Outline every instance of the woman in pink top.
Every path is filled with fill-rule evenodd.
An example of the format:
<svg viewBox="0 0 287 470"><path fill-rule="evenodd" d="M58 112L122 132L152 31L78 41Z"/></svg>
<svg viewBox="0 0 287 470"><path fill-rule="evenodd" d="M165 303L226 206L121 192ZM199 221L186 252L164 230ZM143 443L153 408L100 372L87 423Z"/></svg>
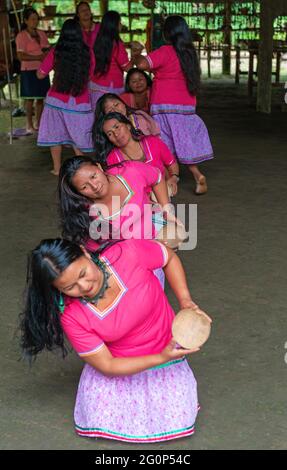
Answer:
<svg viewBox="0 0 287 470"><path fill-rule="evenodd" d="M120 96L125 103L130 107L135 109L139 109L149 113L150 109L150 90L152 85L152 81L148 74L143 71L136 68L131 68L128 72L126 77L125 84L125 92Z"/></svg>
<svg viewBox="0 0 287 470"><path fill-rule="evenodd" d="M139 162L126 162L109 169L104 173L91 158L78 156L66 160L61 167L58 186L60 215L62 228L62 235L73 242L84 244L89 250L94 251L99 245L110 239L116 240L121 239L138 238L153 239L157 233L157 225L154 220L154 213L149 194L153 190L163 211L167 212L169 208L167 191L165 183L158 168L147 166ZM161 270L157 275L164 287L164 277ZM156 216L164 225L162 212Z"/></svg>
<svg viewBox="0 0 287 470"><path fill-rule="evenodd" d="M93 121L93 114L88 89L88 81L93 65L93 55L90 49L84 42L80 25L76 20L69 19L65 21L61 31L60 37L55 48L51 50L39 68L38 77L43 79L53 68L55 72L53 84L48 93L38 135L38 145L50 147L54 167L51 172L56 176L60 173L62 145L71 145L77 154L93 151L91 135L91 129Z"/></svg>
<svg viewBox="0 0 287 470"><path fill-rule="evenodd" d="M167 278L181 308L191 307L200 315L205 315L192 300L180 260L174 253L156 241L138 240L122 241L107 247L99 254L90 255L82 248L66 240L43 240L38 247L32 251L29 262L26 304L21 319L21 343L25 356L31 359L43 350L61 349L65 356L64 332L75 350L85 363L79 384L74 413L75 430L82 437L100 437L130 442L158 442L192 435L198 410L197 388L196 381L184 356L195 351L177 348L170 332L174 313L153 271L163 266Z"/></svg>
<svg viewBox="0 0 287 470"><path fill-rule="evenodd" d="M114 11L109 11L103 15L101 25L94 44L95 66L94 73L90 83L90 91L93 110L95 110L97 101L103 94L109 92L117 94L123 93L124 87L123 74L132 66L128 57L124 44L121 40L119 35L121 26L121 22L120 15Z"/></svg>
<svg viewBox="0 0 287 470"><path fill-rule="evenodd" d="M104 115L113 112L118 112L122 114L127 117L135 128L139 130L145 135L151 135L160 136L160 130L158 125L154 119L148 114L145 111L129 107L123 100L121 96L116 95L112 93L105 93L102 97L98 99L95 112L95 124L101 121Z"/></svg>
<svg viewBox="0 0 287 470"><path fill-rule="evenodd" d="M201 173L197 165L213 158L213 152L207 129L203 121L195 114L196 104L196 95L200 82L200 70L197 55L191 39L191 35L188 25L182 17L176 15L167 17L164 24L164 36L168 44L148 54L147 58L140 56L135 59L136 67L154 72L151 100L151 114L161 127L161 137L177 157L180 163L187 165L192 173L196 183L195 193L199 195L207 192L207 185L205 176Z"/></svg>
<svg viewBox="0 0 287 470"><path fill-rule="evenodd" d="M117 112L105 115L100 122L95 123L92 132L93 140L96 152L96 160L101 164L110 166L125 161L139 161L157 167L165 178L171 195L177 194L178 168L178 163L164 142L159 137L153 136L144 136L134 128L128 119L122 114Z"/></svg>
<svg viewBox="0 0 287 470"><path fill-rule="evenodd" d="M26 129L28 133L32 133L39 128L41 116L43 108L43 101L50 86L49 78L47 75L44 81L37 79L36 72L47 51L50 46L46 34L37 28L39 21L38 13L32 8L27 8L23 14L23 18L24 22L22 28L23 30L17 35L16 40L17 55L21 63L21 87L20 96L25 100L26 120ZM33 105L35 99L36 101L36 125L33 124Z"/></svg>
<svg viewBox="0 0 287 470"><path fill-rule="evenodd" d="M74 18L79 22L82 29L82 32L85 43L91 48L93 49L96 38L100 27L100 23L95 23L93 20L93 15L89 3L85 1L82 1L77 4L76 9L76 13Z"/></svg>

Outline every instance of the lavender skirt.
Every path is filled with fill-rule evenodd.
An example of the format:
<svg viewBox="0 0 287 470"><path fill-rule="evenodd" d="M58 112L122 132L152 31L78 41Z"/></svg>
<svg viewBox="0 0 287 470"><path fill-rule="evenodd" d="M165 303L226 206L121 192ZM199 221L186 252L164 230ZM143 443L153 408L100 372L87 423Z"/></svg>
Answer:
<svg viewBox="0 0 287 470"><path fill-rule="evenodd" d="M89 365L85 365L79 383L74 413L75 427L76 431L80 436L89 437L98 437L129 442L147 443L164 441L189 436L194 433L194 425L198 411L197 386L193 373L185 359L179 359L131 376L109 377L104 376Z"/></svg>
<svg viewBox="0 0 287 470"><path fill-rule="evenodd" d="M89 84L90 99L92 107L93 112L95 112L97 102L100 97L107 93L113 93L117 95L124 93L124 87L120 88L108 87L96 84L95 82L90 81Z"/></svg>
<svg viewBox="0 0 287 470"><path fill-rule="evenodd" d="M195 112L195 107L180 105L151 105L151 114L153 118L158 124L161 130L161 138L166 144L170 150L178 159L181 164L197 164L213 158L213 151L206 126L202 120Z"/></svg>
<svg viewBox="0 0 287 470"><path fill-rule="evenodd" d="M41 118L37 144L39 146L46 146L69 145L74 146L83 152L93 152L93 148L91 131L93 123L93 113L90 103L76 104L75 98L71 97L67 103L53 97L47 96L43 112Z"/></svg>

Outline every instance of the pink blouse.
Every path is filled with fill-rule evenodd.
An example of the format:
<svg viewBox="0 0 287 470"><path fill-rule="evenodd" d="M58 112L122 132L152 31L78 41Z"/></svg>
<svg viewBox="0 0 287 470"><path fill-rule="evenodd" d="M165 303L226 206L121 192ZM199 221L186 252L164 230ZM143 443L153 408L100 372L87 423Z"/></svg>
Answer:
<svg viewBox="0 0 287 470"><path fill-rule="evenodd" d="M149 195L152 187L161 181L161 172L156 168L151 166L147 166L140 162L135 162L127 161L120 165L109 169L108 174L114 175L121 183L126 190L127 194L120 210L107 217L103 217L100 213L99 205L95 202L90 209L90 215L96 222L94 229L99 222L106 222L106 228L111 227L113 239L128 239L132 238L141 239L150 239L154 238L156 234L152 219L152 207ZM109 231L107 231L105 238L110 239ZM95 239L92 235L92 231L90 226L90 235Z"/></svg>
<svg viewBox="0 0 287 470"><path fill-rule="evenodd" d="M119 42L114 44L110 65L108 70L106 74L99 76L100 75L93 76L91 80L95 83L107 87L118 88L122 88L124 83L123 78L123 72L126 65L128 65L129 61L128 55L123 42L120 40Z"/></svg>
<svg viewBox="0 0 287 470"><path fill-rule="evenodd" d="M50 71L54 68L54 64L55 48L52 48L47 55L41 64L38 71L45 75L48 75ZM52 85L47 94L49 96L54 97L66 103L68 102L71 96L70 94L60 93L55 90ZM90 99L89 97L88 86L81 95L74 98L77 104L85 103L89 103ZM94 67L94 58L93 60L94 55L92 50L90 54L91 59L90 68L90 75Z"/></svg>
<svg viewBox="0 0 287 470"><path fill-rule="evenodd" d="M46 48L50 46L48 39L45 32L37 29L38 34L40 39L40 45L35 38L32 38L30 34L25 30L19 33L16 38L16 44L17 52L22 52L31 55L42 55L42 48ZM37 70L41 63L41 60L33 61L27 61L23 60L21 63L21 71Z"/></svg>
<svg viewBox="0 0 287 470"><path fill-rule="evenodd" d="M144 163L155 167L160 170L162 175L164 176L165 168L175 163L176 161L174 156L164 142L158 137L150 135L151 136L146 136L140 140L143 150L145 157ZM107 158L107 164L112 165L120 162L125 161L125 155L121 152L119 148L114 148L109 154Z"/></svg>
<svg viewBox="0 0 287 470"><path fill-rule="evenodd" d="M100 311L96 306L82 299L73 299L66 296L64 312L61 316L61 323L65 333L74 349L82 357L93 355L106 345L114 357L126 357L139 356L159 353L168 343L172 337L171 328L172 322L175 315L161 286L153 271L164 266L169 258L165 247L157 241L139 240L129 240L114 244L99 257L105 264L108 271L115 276L119 292L111 305Z"/></svg>
<svg viewBox="0 0 287 470"><path fill-rule="evenodd" d="M92 27L91 31L86 31L82 29L82 32L83 38L86 44L91 48L93 48L98 32L100 28L100 23L93 23L93 27Z"/></svg>
<svg viewBox="0 0 287 470"><path fill-rule="evenodd" d="M154 74L151 97L151 104L176 104L196 106L196 97L190 94L187 87L186 82L178 57L174 48L169 45L165 45L148 54L146 58L150 65L151 70Z"/></svg>

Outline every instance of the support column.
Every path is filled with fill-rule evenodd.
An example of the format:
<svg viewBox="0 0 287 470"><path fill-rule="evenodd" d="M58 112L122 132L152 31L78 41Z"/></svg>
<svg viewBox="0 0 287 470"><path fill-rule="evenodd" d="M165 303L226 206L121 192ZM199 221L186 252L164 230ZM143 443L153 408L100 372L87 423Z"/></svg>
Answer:
<svg viewBox="0 0 287 470"><path fill-rule="evenodd" d="M228 75L230 75L231 71L231 28L232 6L232 0L225 0L225 7L224 28L223 49L222 66L223 74Z"/></svg>
<svg viewBox="0 0 287 470"><path fill-rule="evenodd" d="M260 23L260 36L258 60L258 75L257 98L257 112L271 113L272 83L272 62L273 42L274 26L273 28L274 13L269 0L261 0Z"/></svg>
<svg viewBox="0 0 287 470"><path fill-rule="evenodd" d="M108 7L108 5L109 1L107 0L100 0L100 9L101 15L104 15L108 10L109 5Z"/></svg>

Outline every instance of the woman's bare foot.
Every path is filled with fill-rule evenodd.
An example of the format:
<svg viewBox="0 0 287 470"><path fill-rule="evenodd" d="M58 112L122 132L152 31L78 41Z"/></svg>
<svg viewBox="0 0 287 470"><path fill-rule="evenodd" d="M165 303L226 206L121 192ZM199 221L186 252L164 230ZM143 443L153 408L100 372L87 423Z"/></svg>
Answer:
<svg viewBox="0 0 287 470"><path fill-rule="evenodd" d="M59 176L59 172L56 172L54 169L49 172L55 176Z"/></svg>
<svg viewBox="0 0 287 470"><path fill-rule="evenodd" d="M202 174L196 182L196 186L195 193L197 195L202 195L206 193L207 191L207 186L206 177L203 175Z"/></svg>

